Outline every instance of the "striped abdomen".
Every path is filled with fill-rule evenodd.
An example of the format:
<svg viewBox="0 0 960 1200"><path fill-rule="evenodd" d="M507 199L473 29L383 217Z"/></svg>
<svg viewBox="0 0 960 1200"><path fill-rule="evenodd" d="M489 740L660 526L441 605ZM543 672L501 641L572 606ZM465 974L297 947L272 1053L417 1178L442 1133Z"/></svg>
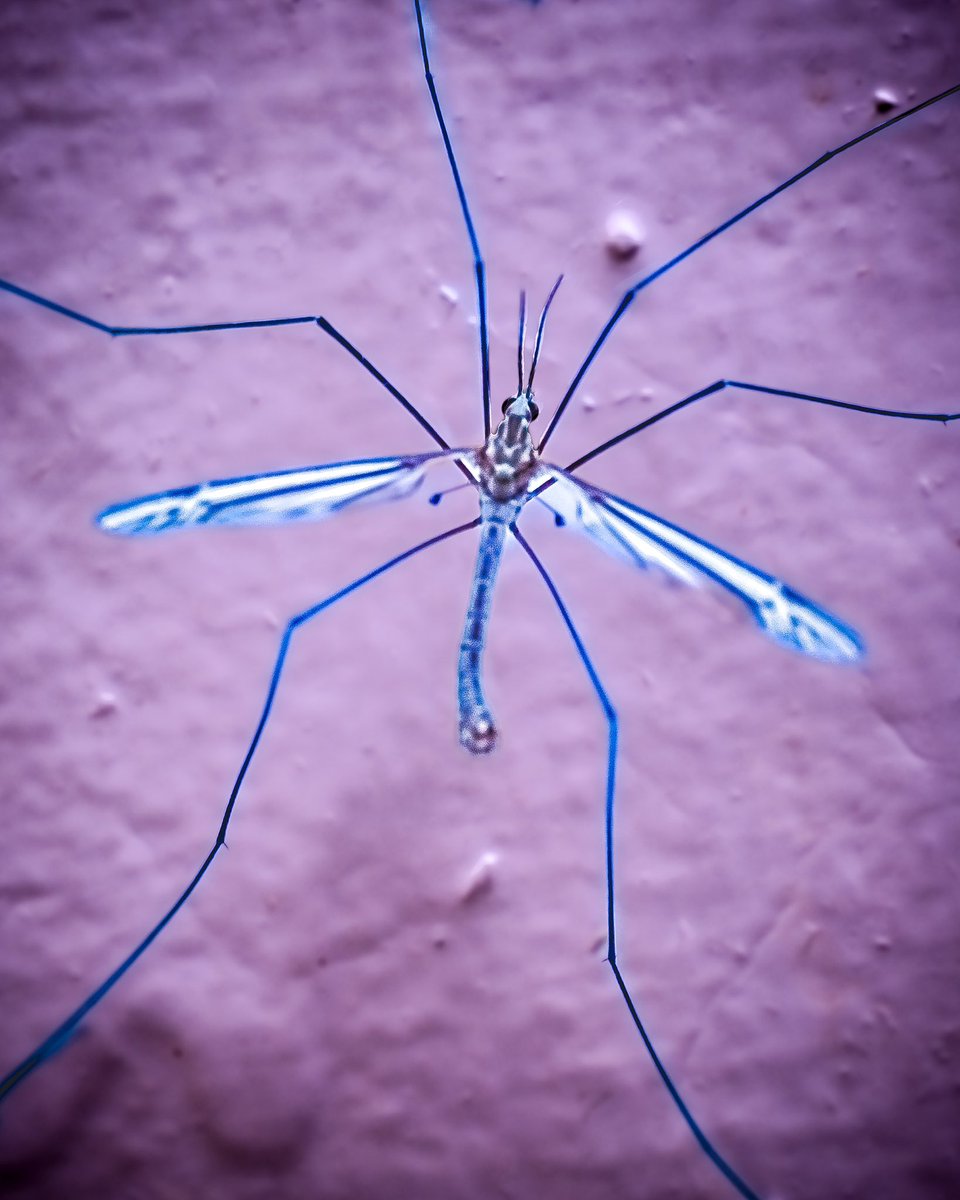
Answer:
<svg viewBox="0 0 960 1200"><path fill-rule="evenodd" d="M459 654L458 675L459 729L461 744L474 754L490 753L496 746L497 731L484 696L481 677L483 653L493 591L509 526L516 517L522 504L516 502L498 503L483 496L482 505L483 520L471 594Z"/></svg>

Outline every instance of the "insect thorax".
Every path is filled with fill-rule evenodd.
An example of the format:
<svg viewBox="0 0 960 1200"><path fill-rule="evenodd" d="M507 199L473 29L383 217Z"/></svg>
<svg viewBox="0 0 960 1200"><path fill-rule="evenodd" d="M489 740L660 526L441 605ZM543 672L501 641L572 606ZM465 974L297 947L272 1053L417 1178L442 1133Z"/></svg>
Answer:
<svg viewBox="0 0 960 1200"><path fill-rule="evenodd" d="M476 459L480 472L480 483L485 492L494 500L500 502L512 500L526 492L531 479L538 468L539 458L530 436L529 421L508 413L477 454Z"/></svg>

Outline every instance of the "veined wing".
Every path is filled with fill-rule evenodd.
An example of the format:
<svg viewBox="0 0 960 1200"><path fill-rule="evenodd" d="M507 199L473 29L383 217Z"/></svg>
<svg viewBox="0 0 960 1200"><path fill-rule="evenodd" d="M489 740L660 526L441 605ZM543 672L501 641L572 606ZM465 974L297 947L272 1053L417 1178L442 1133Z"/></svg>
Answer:
<svg viewBox="0 0 960 1200"><path fill-rule="evenodd" d="M549 490L550 501L565 519L609 551L640 566L656 568L693 587L705 580L714 581L745 602L762 630L780 644L827 662L854 661L863 655L863 646L857 634L824 610L778 580L688 532L620 498L576 479L557 467L548 468L555 484Z"/></svg>
<svg viewBox="0 0 960 1200"><path fill-rule="evenodd" d="M396 500L413 493L420 485L429 466L441 460L465 459L467 452L457 450L397 458L377 458L315 466L209 482L137 498L104 509L95 520L107 532L130 535L156 534L174 528L199 525L260 525L302 520L319 520L355 504Z"/></svg>

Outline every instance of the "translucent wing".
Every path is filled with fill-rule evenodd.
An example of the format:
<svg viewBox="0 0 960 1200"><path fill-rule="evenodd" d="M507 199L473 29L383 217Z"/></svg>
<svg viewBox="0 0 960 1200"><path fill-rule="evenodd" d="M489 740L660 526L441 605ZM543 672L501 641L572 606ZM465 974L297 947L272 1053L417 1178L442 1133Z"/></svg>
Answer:
<svg viewBox="0 0 960 1200"><path fill-rule="evenodd" d="M259 525L301 520L319 520L354 504L395 500L409 495L419 487L429 466L435 462L466 457L463 451L446 451L427 455L359 460L209 482L141 497L104 509L95 519L107 532L130 535L154 534L174 528L199 525Z"/></svg>
<svg viewBox="0 0 960 1200"><path fill-rule="evenodd" d="M549 490L549 500L565 520L594 539L607 550L644 568L655 568L684 583L695 586L706 580L715 582L745 602L763 631L778 643L826 662L856 661L863 653L863 646L857 634L828 613L775 578L726 553L686 531L618 497L576 479L553 466L548 470L555 483Z"/></svg>

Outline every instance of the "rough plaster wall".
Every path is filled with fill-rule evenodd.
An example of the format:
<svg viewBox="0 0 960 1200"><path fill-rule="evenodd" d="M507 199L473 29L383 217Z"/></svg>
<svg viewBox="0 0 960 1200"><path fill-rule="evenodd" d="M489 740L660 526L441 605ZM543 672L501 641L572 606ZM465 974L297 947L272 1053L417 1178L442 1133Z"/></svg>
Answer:
<svg viewBox="0 0 960 1200"><path fill-rule="evenodd" d="M64 1052L13 1093L0 1125L3 1195L19 1198L180 1198L708 1198L732 1194L696 1148L652 1070L603 961L602 722L555 609L521 554L509 555L495 607L489 685L505 735L495 758L473 761L456 746L453 671L475 540L470 535L402 566L303 631L223 854L188 907ZM949 1198L960 1193L957 889L959 429L896 423L727 393L593 462L585 474L779 574L861 629L871 653L863 670L830 668L778 651L734 608L645 579L529 510L525 526L561 586L624 721L617 853L622 962L660 1049L704 1127L763 1197ZM222 531L130 543L98 534L90 515L115 499L206 478L427 447L415 425L341 349L313 328L117 341L1 295L2 439L2 1062L6 1071L100 981L168 905L205 855L258 712L283 621L399 549L473 514L470 493L288 530ZM108 321L138 324L326 313L458 443L480 437L468 248L417 58L408 3L66 3L8 0L0 10L0 274ZM874 89L890 87L904 104L956 82L959 36L950 4L570 1L432 4L433 57L490 270L494 399L513 388L514 314L521 285L536 303L563 269L537 389L547 414L628 282L823 151L875 123ZM645 292L608 343L552 446L560 462L721 375L909 409L958 409L958 99L951 100L839 159ZM604 220L624 205L647 227L640 259L617 266L604 251ZM484 888L474 873L487 854L496 858Z"/></svg>

